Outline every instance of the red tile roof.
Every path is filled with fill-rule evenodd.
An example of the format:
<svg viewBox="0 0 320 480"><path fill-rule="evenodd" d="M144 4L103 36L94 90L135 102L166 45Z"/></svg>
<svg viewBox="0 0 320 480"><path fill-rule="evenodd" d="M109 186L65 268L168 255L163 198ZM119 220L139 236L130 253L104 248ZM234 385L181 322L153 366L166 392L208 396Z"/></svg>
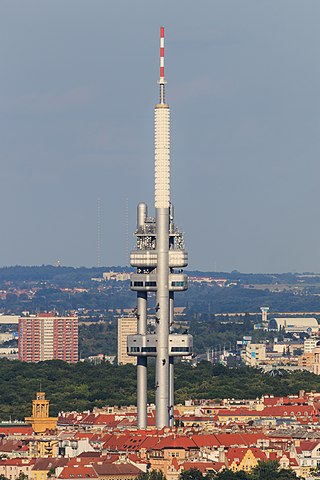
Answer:
<svg viewBox="0 0 320 480"><path fill-rule="evenodd" d="M180 436L172 437L169 436L164 438L160 439L159 443L155 445L154 449L157 450L179 448L188 450L189 449L197 449L199 448L192 439L186 436Z"/></svg>
<svg viewBox="0 0 320 480"><path fill-rule="evenodd" d="M138 475L143 471L135 466L129 463L121 463L117 464L105 463L99 464L101 463L94 463L93 466L95 470L99 476L123 476L123 475L136 477Z"/></svg>
<svg viewBox="0 0 320 480"><path fill-rule="evenodd" d="M98 478L98 476L96 472L92 466L86 465L87 466L81 465L72 465L74 466L66 465L68 466L64 467L58 478L63 479L89 478Z"/></svg>
<svg viewBox="0 0 320 480"><path fill-rule="evenodd" d="M31 425L23 425L5 426L1 426L0 424L0 435L10 436L13 435L32 435L33 431Z"/></svg>
<svg viewBox="0 0 320 480"><path fill-rule="evenodd" d="M36 460L32 470L40 471L44 471L57 468L58 467L63 467L67 465L70 459L66 458L38 458Z"/></svg>
<svg viewBox="0 0 320 480"><path fill-rule="evenodd" d="M193 443L194 442L199 448L204 447L219 447L220 443L215 435L211 434L196 434L192 436Z"/></svg>
<svg viewBox="0 0 320 480"><path fill-rule="evenodd" d="M234 462L238 464L240 464L246 454L250 449L254 456L257 460L266 460L267 458L265 453L259 449L257 448L241 448L235 447L237 448L231 448L227 451L226 456L228 464L229 465L230 465Z"/></svg>
<svg viewBox="0 0 320 480"><path fill-rule="evenodd" d="M219 433L221 434L216 434L216 437L221 446L231 447L232 446L241 446L241 445L245 446L247 445L245 440L242 436L241 434L225 433Z"/></svg>
<svg viewBox="0 0 320 480"><path fill-rule="evenodd" d="M195 468L199 470L204 474L208 473L210 471L218 472L217 473L226 468L225 464L221 462L203 462L197 461L195 462L185 462L181 465L184 470L189 470L193 468Z"/></svg>

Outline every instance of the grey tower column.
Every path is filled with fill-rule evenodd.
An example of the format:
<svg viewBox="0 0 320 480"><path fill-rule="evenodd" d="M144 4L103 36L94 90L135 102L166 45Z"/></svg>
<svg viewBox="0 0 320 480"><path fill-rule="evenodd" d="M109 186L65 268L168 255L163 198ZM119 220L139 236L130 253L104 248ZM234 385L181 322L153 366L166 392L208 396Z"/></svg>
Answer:
<svg viewBox="0 0 320 480"><path fill-rule="evenodd" d="M172 426L174 425L174 357L170 355L169 360L169 404L170 408L169 413L169 425ZM169 308L170 316L169 314L170 326L170 334L173 330L174 314L174 292L169 292Z"/></svg>
<svg viewBox="0 0 320 480"><path fill-rule="evenodd" d="M168 410L169 404L169 359L168 350L169 328L169 234L169 208L156 208L157 254L157 296L158 312L157 335L156 377L156 420L157 428L162 428L169 425L169 414Z"/></svg>
<svg viewBox="0 0 320 480"><path fill-rule="evenodd" d="M169 413L169 425L172 426L174 425L174 357L170 355L169 360L169 376L170 380L169 383L170 385L169 390L170 388L169 397L170 408Z"/></svg>
<svg viewBox="0 0 320 480"><path fill-rule="evenodd" d="M138 356L137 359L137 424L138 428L143 429L147 429L147 357ZM138 334L146 335L147 331L147 292L138 292L137 297L138 330Z"/></svg>

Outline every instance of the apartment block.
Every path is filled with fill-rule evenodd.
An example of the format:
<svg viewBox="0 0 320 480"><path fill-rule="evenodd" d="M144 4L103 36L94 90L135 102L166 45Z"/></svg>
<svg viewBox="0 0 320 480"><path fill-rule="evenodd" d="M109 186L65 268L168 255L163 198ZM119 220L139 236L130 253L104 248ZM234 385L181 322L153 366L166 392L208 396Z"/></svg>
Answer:
<svg viewBox="0 0 320 480"><path fill-rule="evenodd" d="M118 364L137 364L137 358L127 355L127 335L133 335L137 333L137 317L122 317L118 319Z"/></svg>
<svg viewBox="0 0 320 480"><path fill-rule="evenodd" d="M19 318L19 324L18 328L19 338L18 342L19 352L19 358L21 361L34 362L57 359L65 361L69 363L76 363L78 360L78 318L75 316L58 317L55 313L48 313L44 314L40 314L36 316L24 317Z"/></svg>
<svg viewBox="0 0 320 480"><path fill-rule="evenodd" d="M258 344L248 343L246 347L245 352L244 361L246 365L254 367L257 366L262 363L266 360L266 345L261 343L262 344Z"/></svg>

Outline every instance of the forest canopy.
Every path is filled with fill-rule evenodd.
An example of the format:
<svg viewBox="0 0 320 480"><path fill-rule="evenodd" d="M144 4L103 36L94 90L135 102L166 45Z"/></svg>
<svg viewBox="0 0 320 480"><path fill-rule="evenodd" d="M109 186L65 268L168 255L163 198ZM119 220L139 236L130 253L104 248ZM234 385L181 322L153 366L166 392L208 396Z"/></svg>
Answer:
<svg viewBox="0 0 320 480"><path fill-rule="evenodd" d="M22 419L31 413L31 402L40 387L45 391L51 405L50 415L57 415L59 411L84 410L111 405L127 405L136 403L136 369L133 365L115 366L105 362L95 366L88 362L81 362L71 365L61 361L47 361L34 364L2 359L0 363L0 376L1 380L0 399L0 420L17 419ZM283 373L282 377L272 377L257 370L244 367L230 369L220 365L212 365L206 362L202 362L195 367L186 363L176 363L175 370L176 402L180 403L190 399L256 398L266 394L281 396L297 393L301 390L311 390L320 391L320 380L318 376L305 372ZM153 368L149 368L148 399L150 403L154 401L154 382Z"/></svg>

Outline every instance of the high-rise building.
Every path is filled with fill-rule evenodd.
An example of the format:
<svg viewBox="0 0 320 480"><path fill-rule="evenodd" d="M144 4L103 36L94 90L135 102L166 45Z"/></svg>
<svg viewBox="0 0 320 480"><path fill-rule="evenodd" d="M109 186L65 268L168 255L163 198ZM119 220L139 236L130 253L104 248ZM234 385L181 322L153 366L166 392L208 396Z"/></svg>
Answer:
<svg viewBox="0 0 320 480"><path fill-rule="evenodd" d="M34 316L20 317L18 329L19 337L18 341L19 353L19 360L27 362L36 362L57 359L65 361L69 363L76 363L78 360L78 318L75 316L58 317L55 313L47 313Z"/></svg>
<svg viewBox="0 0 320 480"><path fill-rule="evenodd" d="M137 317L122 317L118 319L118 364L121 365L128 364L132 364L136 365L137 362L136 357L130 356L127 353L127 339L128 335L133 335L137 333Z"/></svg>

